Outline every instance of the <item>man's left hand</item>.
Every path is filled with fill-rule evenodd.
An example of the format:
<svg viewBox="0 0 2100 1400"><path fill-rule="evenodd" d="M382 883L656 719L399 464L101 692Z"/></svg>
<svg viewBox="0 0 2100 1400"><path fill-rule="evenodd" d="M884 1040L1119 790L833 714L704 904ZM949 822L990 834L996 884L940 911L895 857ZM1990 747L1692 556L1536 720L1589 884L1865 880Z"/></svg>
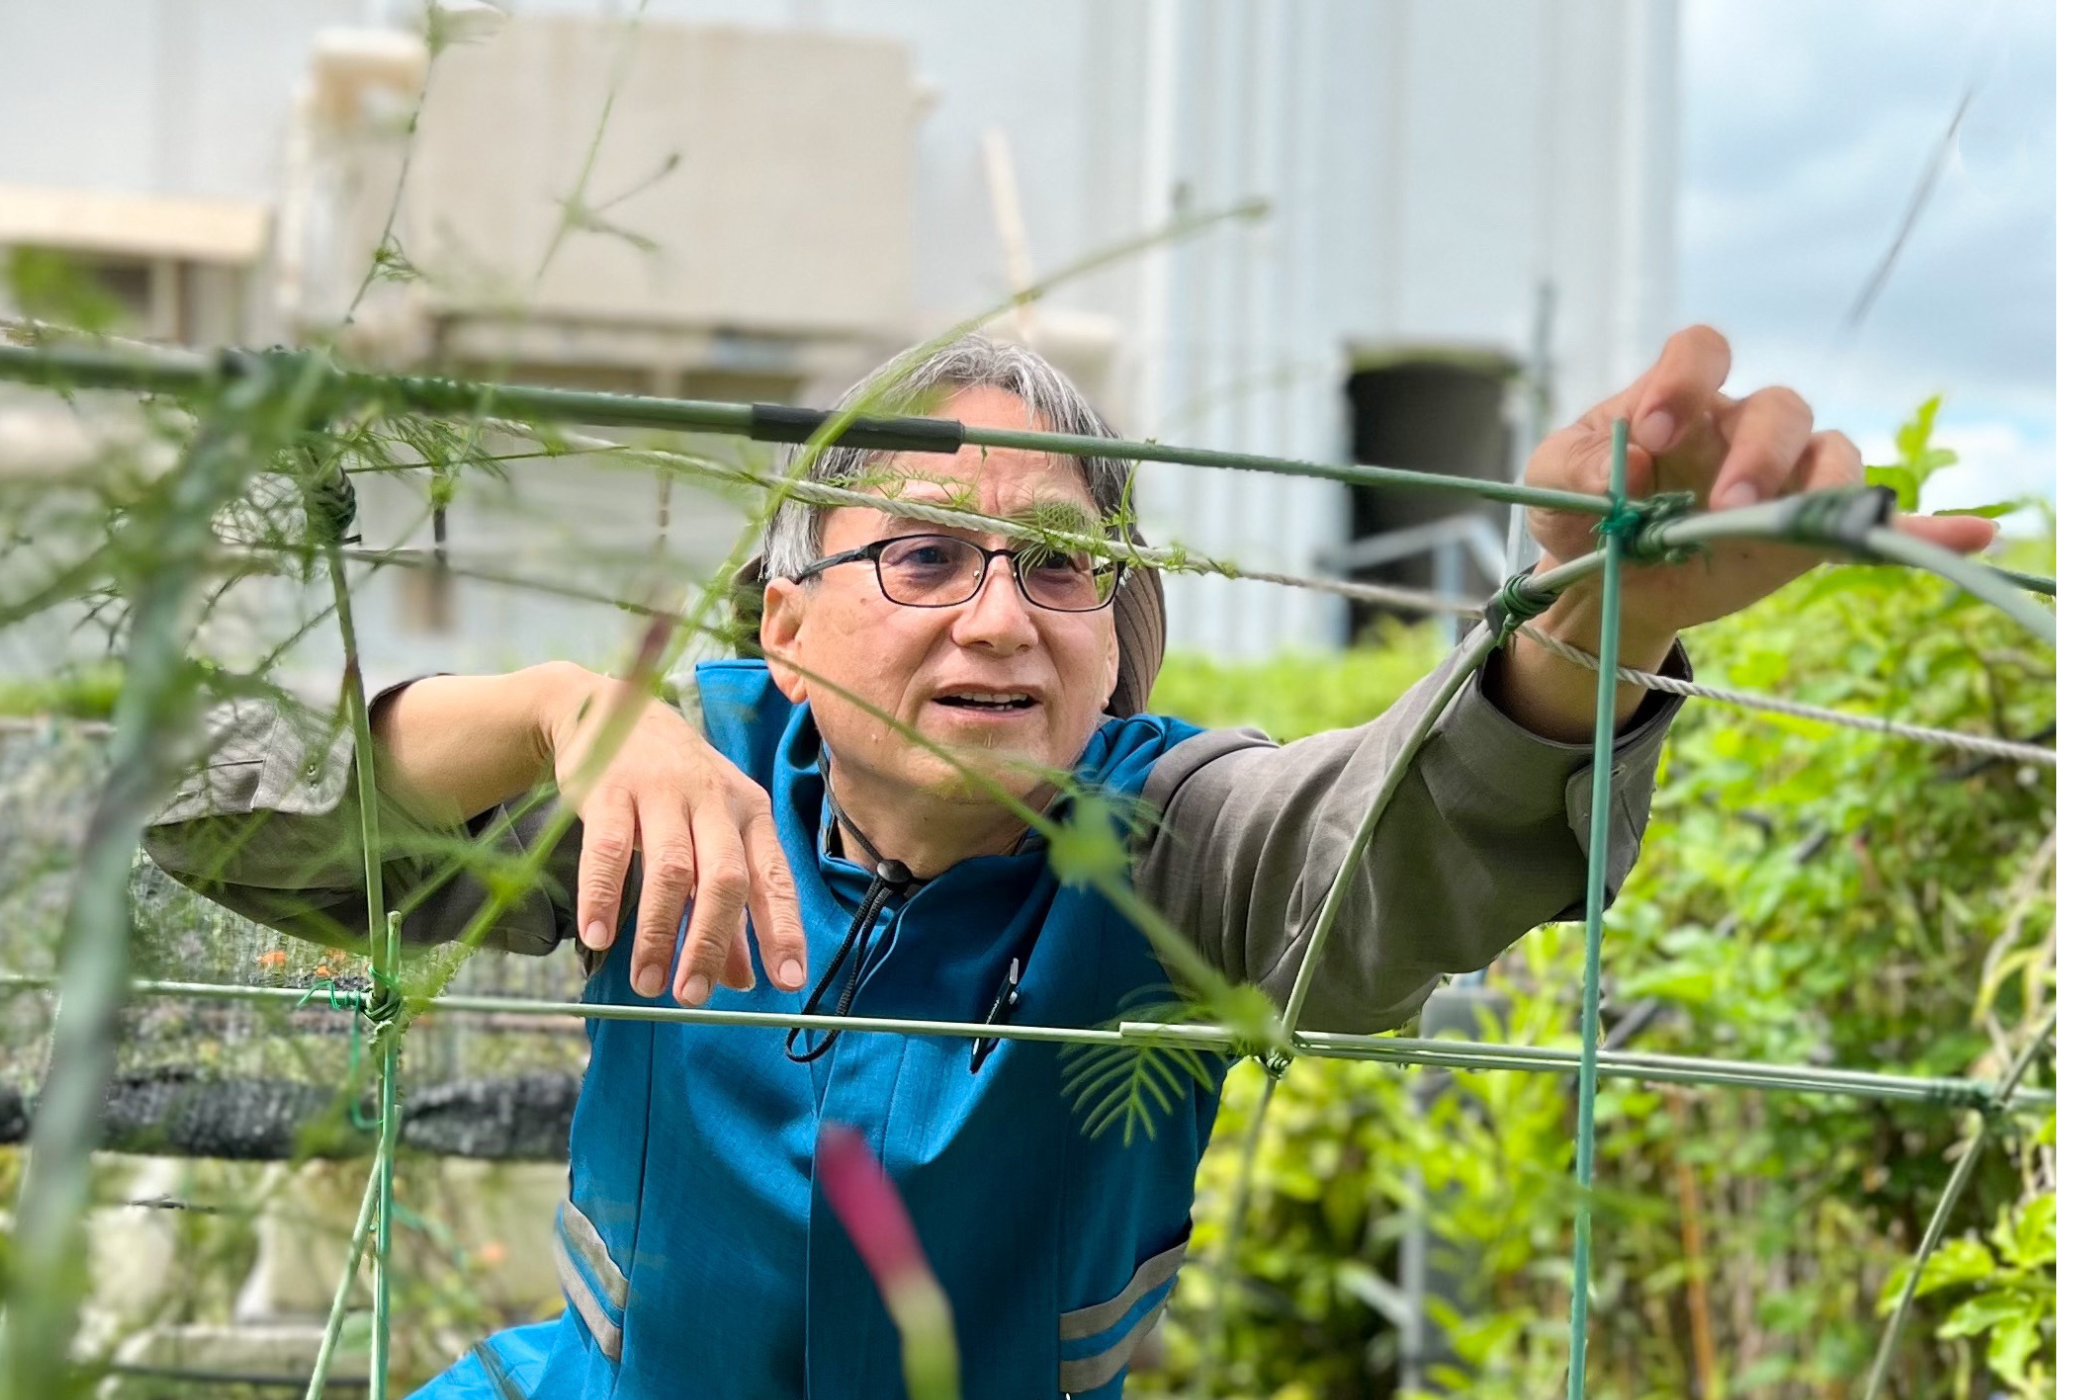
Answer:
<svg viewBox="0 0 2100 1400"><path fill-rule="evenodd" d="M1809 404L1794 390L1774 386L1737 399L1721 392L1732 362L1728 341L1710 327L1695 326L1671 336L1656 363L1632 383L1541 443L1527 464L1526 485L1602 495L1609 489L1613 421L1623 417L1630 423L1627 490L1635 499L1666 491L1689 491L1701 509L1727 510L1806 492L1858 486L1865 480L1860 451L1843 433L1816 430ZM1652 670L1664 660L1679 631L1746 608L1831 556L1811 548L1758 541L1722 541L1683 564L1629 567L1622 576L1621 664ZM1596 678L1519 635L1487 679L1498 704L1533 732L1572 742L1585 738L1594 722ZM1533 627L1583 650L1596 650L1602 616L1600 578L1594 576L1570 588ZM1541 571L1596 549L1595 515L1533 509L1528 524L1542 546ZM1992 541L1996 527L1981 518L1902 516L1896 528L1947 548L1972 553ZM1622 685L1616 709L1622 723L1634 713L1642 692Z"/></svg>
<svg viewBox="0 0 2100 1400"><path fill-rule="evenodd" d="M1629 423L1628 492L1636 498L1667 491L1690 491L1701 508L1721 511L1812 491L1859 486L1865 481L1860 451L1840 432L1815 430L1811 406L1793 389L1772 386L1738 399L1721 392L1732 357L1727 340L1710 327L1694 326L1672 336L1655 364L1628 387L1545 440L1529 460L1526 484L1598 494L1609 490L1612 422L1623 416ZM1751 541L1720 542L1683 565L1629 569L1624 576L1622 625L1630 637L1666 644L1677 631L1730 614L1757 601L1830 556L1808 548ZM1542 570L1596 548L1594 516L1534 509L1529 525L1545 551ZM1990 543L1996 527L1981 518L1904 516L1896 527L1949 549L1970 553Z"/></svg>

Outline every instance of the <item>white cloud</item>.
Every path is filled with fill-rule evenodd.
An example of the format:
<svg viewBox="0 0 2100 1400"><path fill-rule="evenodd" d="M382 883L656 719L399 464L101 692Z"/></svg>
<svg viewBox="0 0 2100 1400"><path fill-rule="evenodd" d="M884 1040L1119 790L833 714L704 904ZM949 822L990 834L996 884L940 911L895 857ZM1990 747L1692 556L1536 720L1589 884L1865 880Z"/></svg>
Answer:
<svg viewBox="0 0 2100 1400"><path fill-rule="evenodd" d="M1684 36L1680 313L1721 327L1736 347L1736 390L1787 383L1807 394L1822 419L1866 442L1886 436L1930 393L1948 395L1945 436L1963 433L1973 460L1935 489L1979 500L2007 483L2032 492L2054 477L2055 355L2055 29L2049 0L2004 0L1988 7L1948 0L1763 0L1686 0ZM1888 245L1966 84L1980 80L1952 160L1859 336L1841 336L1843 317Z"/></svg>

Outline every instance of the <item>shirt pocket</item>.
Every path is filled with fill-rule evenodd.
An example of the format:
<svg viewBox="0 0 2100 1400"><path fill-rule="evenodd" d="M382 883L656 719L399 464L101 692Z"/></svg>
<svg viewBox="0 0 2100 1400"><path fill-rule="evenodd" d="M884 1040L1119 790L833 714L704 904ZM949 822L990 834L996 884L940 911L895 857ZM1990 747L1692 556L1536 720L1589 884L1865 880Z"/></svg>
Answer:
<svg viewBox="0 0 2100 1400"><path fill-rule="evenodd" d="M616 1265L599 1232L584 1212L566 1199L559 1208L555 1230L555 1267L565 1298L608 1361L619 1363L622 1354L624 1318L629 1282Z"/></svg>
<svg viewBox="0 0 2100 1400"><path fill-rule="evenodd" d="M1185 1224L1172 1244L1138 1264L1125 1286L1111 1299L1059 1315L1059 1391L1066 1396L1083 1396L1107 1387L1123 1373L1140 1343L1158 1323L1188 1250L1189 1226Z"/></svg>

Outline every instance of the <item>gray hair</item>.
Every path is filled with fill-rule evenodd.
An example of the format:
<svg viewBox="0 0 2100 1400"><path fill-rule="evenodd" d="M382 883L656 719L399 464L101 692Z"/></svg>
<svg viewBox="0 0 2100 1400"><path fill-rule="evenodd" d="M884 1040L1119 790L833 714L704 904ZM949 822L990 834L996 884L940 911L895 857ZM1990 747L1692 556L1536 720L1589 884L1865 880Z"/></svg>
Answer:
<svg viewBox="0 0 2100 1400"><path fill-rule="evenodd" d="M872 406L871 412L924 412L923 405L957 391L978 387L999 388L1022 400L1039 430L1097 437L1113 436L1112 431L1069 379L1033 350L971 333L919 361ZM784 499L765 527L761 549L765 576L791 579L808 569L820 557L823 520L828 508ZM1130 504L1131 463L1122 458L1080 457L1075 463L1096 508L1106 517L1125 512ZM822 484L860 478L880 464L881 450L831 446L815 456L804 479ZM842 397L839 407L853 402L917 351L909 349L871 373Z"/></svg>

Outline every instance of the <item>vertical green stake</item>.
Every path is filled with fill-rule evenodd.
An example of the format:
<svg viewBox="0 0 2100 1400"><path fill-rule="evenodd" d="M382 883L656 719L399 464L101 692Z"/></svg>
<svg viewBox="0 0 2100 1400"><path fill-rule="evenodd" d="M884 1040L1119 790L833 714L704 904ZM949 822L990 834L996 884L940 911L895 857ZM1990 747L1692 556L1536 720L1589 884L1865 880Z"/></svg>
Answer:
<svg viewBox="0 0 2100 1400"><path fill-rule="evenodd" d="M1605 530L1596 727L1594 733L1588 876L1576 1167L1577 1186L1571 1315L1569 1400L1583 1400L1586 1389L1587 1332L1591 1278L1592 1194L1595 1165L1595 1109L1600 1031L1600 969L1605 892L1608 875L1612 765L1614 748L1623 540L1615 530ZM1613 423L1610 494L1616 508L1624 504L1627 480L1628 422L1620 418Z"/></svg>
<svg viewBox="0 0 2100 1400"><path fill-rule="evenodd" d="M375 1058L379 1065L380 1134L375 1156L372 1201L374 1288L370 1372L371 1400L387 1400L390 1324L390 1258L395 1150L398 1133L397 1072L401 1015L399 975L401 915L385 911L376 755L347 578L339 541L331 541L328 553L331 586L344 654L342 701L355 738L355 770L367 904L373 1002L387 1010L383 1018L375 1018Z"/></svg>
<svg viewBox="0 0 2100 1400"><path fill-rule="evenodd" d="M386 1400L388 1389L390 1322L390 1254L394 1208L393 1179L399 1119L396 1077L399 1049L399 1007L378 1029L380 1133L374 1170L377 1186L373 1224L374 1305L372 1327L370 1393L373 1400ZM397 996L401 914L397 911L388 914L383 965L386 993ZM374 990L379 991L381 967L375 962Z"/></svg>
<svg viewBox="0 0 2100 1400"><path fill-rule="evenodd" d="M346 1253L345 1263L335 1291L304 1400L323 1400L327 1384L370 1232L381 1178L379 1163L374 1163Z"/></svg>

